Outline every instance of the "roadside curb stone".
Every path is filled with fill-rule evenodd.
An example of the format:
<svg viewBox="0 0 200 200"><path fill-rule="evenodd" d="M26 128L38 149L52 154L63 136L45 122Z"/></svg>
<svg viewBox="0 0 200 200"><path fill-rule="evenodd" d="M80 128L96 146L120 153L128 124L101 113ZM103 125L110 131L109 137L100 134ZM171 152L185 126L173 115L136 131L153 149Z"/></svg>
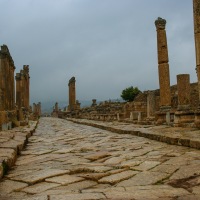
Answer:
<svg viewBox="0 0 200 200"><path fill-rule="evenodd" d="M23 149L27 143L28 142L28 138L31 137L37 127L38 121L30 121L29 126L22 127L18 127L11 129L13 130L4 131L1 135L1 139L5 139L3 140L7 142L0 141L0 181L5 174L9 168L10 168L15 164L17 157ZM8 169L4 169L5 167L8 168Z"/></svg>

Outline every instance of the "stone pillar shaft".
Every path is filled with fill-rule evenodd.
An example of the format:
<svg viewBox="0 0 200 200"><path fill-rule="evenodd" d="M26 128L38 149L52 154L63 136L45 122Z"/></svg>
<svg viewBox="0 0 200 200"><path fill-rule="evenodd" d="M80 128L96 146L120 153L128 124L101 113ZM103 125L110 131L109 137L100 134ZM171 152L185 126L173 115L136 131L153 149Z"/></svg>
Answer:
<svg viewBox="0 0 200 200"><path fill-rule="evenodd" d="M148 92L147 97L147 117L150 118L148 117L153 117L155 114L156 107L155 109L156 105L156 103L155 92Z"/></svg>
<svg viewBox="0 0 200 200"><path fill-rule="evenodd" d="M76 94L75 81L75 77L72 77L69 81L69 85L68 83L69 89L69 110L71 111L75 109L76 109Z"/></svg>
<svg viewBox="0 0 200 200"><path fill-rule="evenodd" d="M169 66L168 61L168 53L167 40L165 28L166 24L166 20L162 19L163 18L158 18L155 22L156 27L157 31L157 39L158 57L158 67L159 75L160 93L160 107L170 107L171 105L171 101L170 82Z"/></svg>
<svg viewBox="0 0 200 200"><path fill-rule="evenodd" d="M178 75L177 76L177 82L178 98L178 110L184 110L186 108L188 109L190 105L190 78L189 74L180 74Z"/></svg>
<svg viewBox="0 0 200 200"><path fill-rule="evenodd" d="M200 99L200 0L193 0L193 9L194 25L194 30L195 42L196 58L196 69L198 81L199 101Z"/></svg>

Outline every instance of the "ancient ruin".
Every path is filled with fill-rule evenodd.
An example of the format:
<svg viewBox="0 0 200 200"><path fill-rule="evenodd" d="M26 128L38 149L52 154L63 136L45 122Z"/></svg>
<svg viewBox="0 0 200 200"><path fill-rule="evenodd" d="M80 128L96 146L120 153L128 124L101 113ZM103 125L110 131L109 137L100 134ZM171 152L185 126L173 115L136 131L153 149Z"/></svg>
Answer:
<svg viewBox="0 0 200 200"><path fill-rule="evenodd" d="M0 129L2 130L11 129L12 125L13 124L11 123L16 121L15 100L15 92L14 73L15 69L14 62L9 51L8 47L6 45L2 45L4 46L1 46L0 55L0 103Z"/></svg>
<svg viewBox="0 0 200 200"><path fill-rule="evenodd" d="M76 83L75 77L72 77L69 81L68 85L69 87L69 102L68 111L74 111L76 108L76 92L75 81Z"/></svg>
<svg viewBox="0 0 200 200"><path fill-rule="evenodd" d="M198 82L198 86L199 100L199 105L200 106L200 47L199 43L200 45L200 1L198 0L193 0L193 8L194 26L194 33L195 43L196 61L196 70ZM198 106L198 108L195 113L195 125L200 128L200 107L199 107Z"/></svg>
<svg viewBox="0 0 200 200"><path fill-rule="evenodd" d="M157 41L158 61L159 80L160 90L160 110L157 114L158 118L156 123L161 124L167 120L169 124L169 119L166 119L166 113L170 111L171 105L171 100L170 83L169 66L168 61L169 61L168 57L168 53L167 40L165 27L166 25L166 20L159 17L155 22L155 24L157 32Z"/></svg>

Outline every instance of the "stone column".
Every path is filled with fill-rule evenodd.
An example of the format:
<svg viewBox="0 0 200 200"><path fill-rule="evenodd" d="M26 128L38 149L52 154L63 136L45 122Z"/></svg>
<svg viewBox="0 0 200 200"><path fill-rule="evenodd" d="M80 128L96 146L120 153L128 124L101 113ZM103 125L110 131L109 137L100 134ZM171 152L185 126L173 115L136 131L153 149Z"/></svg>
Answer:
<svg viewBox="0 0 200 200"><path fill-rule="evenodd" d="M76 83L75 77L72 77L69 81L69 85L68 83L69 89L69 111L72 111L76 109L76 93L75 88L76 90L75 85L75 81Z"/></svg>
<svg viewBox="0 0 200 200"><path fill-rule="evenodd" d="M153 91L149 91L147 94L147 118L155 117L156 103L155 92Z"/></svg>
<svg viewBox="0 0 200 200"><path fill-rule="evenodd" d="M24 81L24 106L28 111L29 105L29 78L30 80L29 73L29 65L24 65L23 67Z"/></svg>
<svg viewBox="0 0 200 200"><path fill-rule="evenodd" d="M166 24L166 20L161 18L158 18L155 22L155 24L157 32L157 41L158 61L158 69L159 75L160 95L160 112L157 113L158 117L157 124L161 124L165 122L166 122L166 114L171 108L171 100L170 81L169 66L168 61L169 61L168 57L168 53L167 40L165 28Z"/></svg>
<svg viewBox="0 0 200 200"><path fill-rule="evenodd" d="M177 75L177 82L178 98L178 109L176 110L188 110L190 107L190 78L189 74L181 74Z"/></svg>
<svg viewBox="0 0 200 200"><path fill-rule="evenodd" d="M177 76L177 81L178 99L178 107L176 113L175 111L174 120L174 126L185 126L190 123L193 123L194 121L194 112L190 110L190 78L189 74L180 74L178 75Z"/></svg>
<svg viewBox="0 0 200 200"><path fill-rule="evenodd" d="M193 0L193 9L194 25L194 33L195 41L196 57L196 69L198 81L199 98L200 101L200 0Z"/></svg>
<svg viewBox="0 0 200 200"><path fill-rule="evenodd" d="M93 107L97 105L96 100L97 99L92 99L92 105L91 106Z"/></svg>
<svg viewBox="0 0 200 200"><path fill-rule="evenodd" d="M166 24L166 20L161 18L158 18L155 22L156 27L157 31L157 41L158 59L158 64L159 76L160 94L160 105L161 109L164 108L169 108L170 110L171 105L171 101L170 82L169 68L168 59L168 53L167 40L165 28Z"/></svg>
<svg viewBox="0 0 200 200"><path fill-rule="evenodd" d="M56 101L55 106L55 112L58 112L58 103Z"/></svg>
<svg viewBox="0 0 200 200"><path fill-rule="evenodd" d="M19 109L20 109L22 105L21 100L22 99L21 94L21 74L20 73L16 73L15 79L16 81L16 104L18 108Z"/></svg>
<svg viewBox="0 0 200 200"><path fill-rule="evenodd" d="M194 27L194 34L195 42L196 60L196 70L198 82L198 86L199 100L199 106L195 113L195 123L196 127L200 128L200 0L193 0L193 9Z"/></svg>

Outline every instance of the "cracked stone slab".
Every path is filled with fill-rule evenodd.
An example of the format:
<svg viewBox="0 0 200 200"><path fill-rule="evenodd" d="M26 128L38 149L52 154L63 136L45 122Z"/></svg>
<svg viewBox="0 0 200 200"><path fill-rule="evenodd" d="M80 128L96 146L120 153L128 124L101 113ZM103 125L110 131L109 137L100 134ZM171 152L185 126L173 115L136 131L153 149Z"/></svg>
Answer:
<svg viewBox="0 0 200 200"><path fill-rule="evenodd" d="M60 184L51 183L43 182L41 183L39 183L25 188L20 191L25 192L31 194L37 194L53 188L60 186Z"/></svg>
<svg viewBox="0 0 200 200"><path fill-rule="evenodd" d="M18 191L28 186L28 184L16 181L7 180L3 180L5 181L0 182L0 189L1 193L10 193L14 191Z"/></svg>
<svg viewBox="0 0 200 200"><path fill-rule="evenodd" d="M94 181L87 180L83 180L85 181L82 181L74 183L64 186L60 186L56 188L55 189L55 190L59 190L72 191L77 191L92 187L97 185L98 183Z"/></svg>
<svg viewBox="0 0 200 200"><path fill-rule="evenodd" d="M180 167L181 168L170 177L170 180L175 179L181 179L190 177L196 175L200 175L200 165L198 164L194 164L192 165L188 165Z"/></svg>
<svg viewBox="0 0 200 200"><path fill-rule="evenodd" d="M63 185L66 185L77 182L84 180L84 178L74 176L70 175L61 175L63 176L58 176L51 178L45 179L46 182L50 182L59 183Z"/></svg>
<svg viewBox="0 0 200 200"><path fill-rule="evenodd" d="M175 197L189 195L190 193L186 190L182 188L174 188L168 185L151 185L149 186L139 186L129 187L125 187L126 191L130 192L134 192L132 193L137 194L137 197L149 197L155 196L160 198L165 197Z"/></svg>
<svg viewBox="0 0 200 200"><path fill-rule="evenodd" d="M31 184L33 184L37 182L40 182L45 179L49 177L57 176L60 175L65 174L70 172L68 170L52 169L45 169L43 170L35 171L31 173L26 175L22 175L11 178L13 180L21 181Z"/></svg>
<svg viewBox="0 0 200 200"><path fill-rule="evenodd" d="M119 182L130 178L138 173L139 172L130 170L128 171L124 171L120 173L115 174L108 176L104 177L97 182L101 183L104 183L115 184Z"/></svg>
<svg viewBox="0 0 200 200"><path fill-rule="evenodd" d="M119 186L125 186L123 187L132 186L138 186L151 185L156 183L160 181L161 181L169 176L167 173L164 173L154 172L145 171L137 174L133 177L127 180L123 181L116 185Z"/></svg>
<svg viewBox="0 0 200 200"><path fill-rule="evenodd" d="M144 161L144 162L137 166L132 167L130 168L136 170L141 171L146 171L160 164L160 162L154 161Z"/></svg>
<svg viewBox="0 0 200 200"><path fill-rule="evenodd" d="M109 165L116 165L122 162L123 160L124 162L124 159L120 157L114 157L107 159L104 163L104 164Z"/></svg>
<svg viewBox="0 0 200 200"><path fill-rule="evenodd" d="M103 158L110 156L110 153L105 151L102 151L95 153L85 156L85 158L90 160L93 161Z"/></svg>
<svg viewBox="0 0 200 200"><path fill-rule="evenodd" d="M5 158L6 157L5 161L6 161L9 167L11 167L15 162L17 157L17 153L14 149L4 148L0 148L0 160L5 160L1 158Z"/></svg>
<svg viewBox="0 0 200 200"><path fill-rule="evenodd" d="M105 199L105 196L101 193L85 193L81 194L73 194L57 195L50 195L50 199L57 200L96 200Z"/></svg>

